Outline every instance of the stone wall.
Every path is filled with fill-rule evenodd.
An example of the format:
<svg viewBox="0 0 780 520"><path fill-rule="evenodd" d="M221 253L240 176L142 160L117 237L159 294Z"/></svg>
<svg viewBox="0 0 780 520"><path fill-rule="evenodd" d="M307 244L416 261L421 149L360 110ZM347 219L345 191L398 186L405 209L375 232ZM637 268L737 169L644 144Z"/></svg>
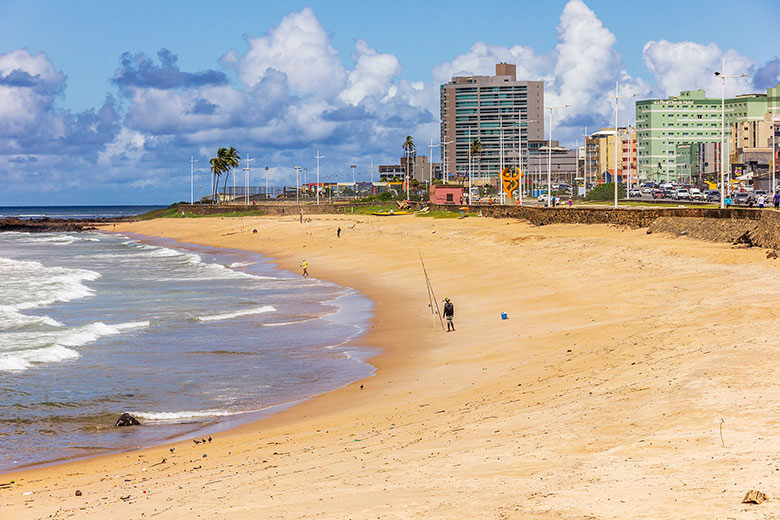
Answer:
<svg viewBox="0 0 780 520"><path fill-rule="evenodd" d="M267 203L269 204L243 205L238 205L234 204L226 205L221 205L179 204L179 212L201 215L217 215L226 213L250 211L255 212L259 215L298 215L302 212L304 215L315 214L341 214L352 213L355 208L372 205L359 203L353 204L348 203L326 204L301 204L301 205L278 203Z"/></svg>

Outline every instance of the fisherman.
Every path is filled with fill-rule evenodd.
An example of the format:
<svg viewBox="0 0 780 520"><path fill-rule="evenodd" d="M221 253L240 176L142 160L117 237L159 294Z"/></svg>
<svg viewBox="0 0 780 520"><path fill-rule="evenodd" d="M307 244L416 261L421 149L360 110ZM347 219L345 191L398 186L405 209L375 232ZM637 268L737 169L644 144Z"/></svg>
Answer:
<svg viewBox="0 0 780 520"><path fill-rule="evenodd" d="M301 265L301 266L303 270L302 275L303 277L307 277L309 276L308 269L308 264L306 260L304 259Z"/></svg>
<svg viewBox="0 0 780 520"><path fill-rule="evenodd" d="M341 229L339 226L337 229L337 238L339 238L341 233Z"/></svg>
<svg viewBox="0 0 780 520"><path fill-rule="evenodd" d="M447 323L447 331L456 331L453 323L454 311L454 306L449 298L445 298L444 303L443 314L446 319Z"/></svg>

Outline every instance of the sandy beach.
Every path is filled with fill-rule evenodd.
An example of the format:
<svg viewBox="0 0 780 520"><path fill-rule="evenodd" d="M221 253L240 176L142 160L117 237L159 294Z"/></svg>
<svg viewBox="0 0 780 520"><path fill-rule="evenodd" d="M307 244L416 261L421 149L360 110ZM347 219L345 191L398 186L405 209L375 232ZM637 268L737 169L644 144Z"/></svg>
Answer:
<svg viewBox="0 0 780 520"><path fill-rule="evenodd" d="M256 251L270 256L281 267L296 272L306 258L311 275L357 289L376 303L371 331L359 341L383 351L371 360L377 375L307 401L265 420L215 435L212 444L185 442L2 475L0 483L16 482L0 491L0 519L88 518L343 519L469 518L534 519L723 518L746 519L780 517L780 388L777 384L780 355L776 347L780 265L763 251L602 225L559 225L535 227L521 221L479 218L453 219L325 215L308 217L301 224L297 217L166 219L117 225L115 230L176 239L182 242ZM418 248L439 301L448 296L454 301L456 332L445 333L431 313ZM751 488L767 493L769 500L759 505L740 503Z"/></svg>

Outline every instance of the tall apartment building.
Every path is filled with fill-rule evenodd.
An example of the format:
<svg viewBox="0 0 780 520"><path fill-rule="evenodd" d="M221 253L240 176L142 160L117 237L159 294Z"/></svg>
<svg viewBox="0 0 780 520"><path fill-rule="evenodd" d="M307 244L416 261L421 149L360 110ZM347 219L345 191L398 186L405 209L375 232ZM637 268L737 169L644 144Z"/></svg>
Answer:
<svg viewBox="0 0 780 520"><path fill-rule="evenodd" d="M449 82L440 86L441 132L442 153L446 175L450 179L466 179L469 173L469 151L473 142L478 139L482 145L482 154L472 156L472 166L473 178L497 179L502 161L502 148L504 166L518 165L521 152L524 166L528 164L528 142L532 140L541 141L544 137L544 89L542 81L516 81L516 65L501 63L496 65L496 76L456 76Z"/></svg>
<svg viewBox="0 0 780 520"><path fill-rule="evenodd" d="M638 164L640 177L657 180L665 177L667 166L671 172L671 181L681 178L683 172L677 169L677 145L721 142L721 98L707 98L704 90L692 90L664 99L641 100L636 102L636 112ZM768 108L768 100L776 106L780 84L768 90L766 94L746 94L725 100L725 135L728 141L730 134L730 125L736 122L762 120ZM717 161L724 159L718 156Z"/></svg>

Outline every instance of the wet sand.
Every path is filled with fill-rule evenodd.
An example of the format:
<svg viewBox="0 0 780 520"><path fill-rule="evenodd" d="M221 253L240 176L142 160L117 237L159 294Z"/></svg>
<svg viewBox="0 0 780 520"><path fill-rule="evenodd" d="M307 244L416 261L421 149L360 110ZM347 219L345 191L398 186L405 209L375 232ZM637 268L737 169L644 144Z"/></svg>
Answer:
<svg viewBox="0 0 780 520"><path fill-rule="evenodd" d="M769 518L780 515L778 441L780 397L776 328L780 287L778 260L768 260L763 251L598 225L533 226L508 220L322 215L299 223L296 217L169 219L118 225L117 230L167 237L193 243L257 251L274 257L280 266L295 271L305 257L311 275L356 288L376 303L372 329L360 342L384 349L373 361L377 375L298 405L271 418L216 435L206 446L189 441L158 447L4 475L1 482L17 481L10 489L0 489L0 518L198 518L453 518ZM455 303L457 332L443 333L430 313L418 246L439 300L449 296ZM771 500L757 506L740 503L749 488L767 492Z"/></svg>

